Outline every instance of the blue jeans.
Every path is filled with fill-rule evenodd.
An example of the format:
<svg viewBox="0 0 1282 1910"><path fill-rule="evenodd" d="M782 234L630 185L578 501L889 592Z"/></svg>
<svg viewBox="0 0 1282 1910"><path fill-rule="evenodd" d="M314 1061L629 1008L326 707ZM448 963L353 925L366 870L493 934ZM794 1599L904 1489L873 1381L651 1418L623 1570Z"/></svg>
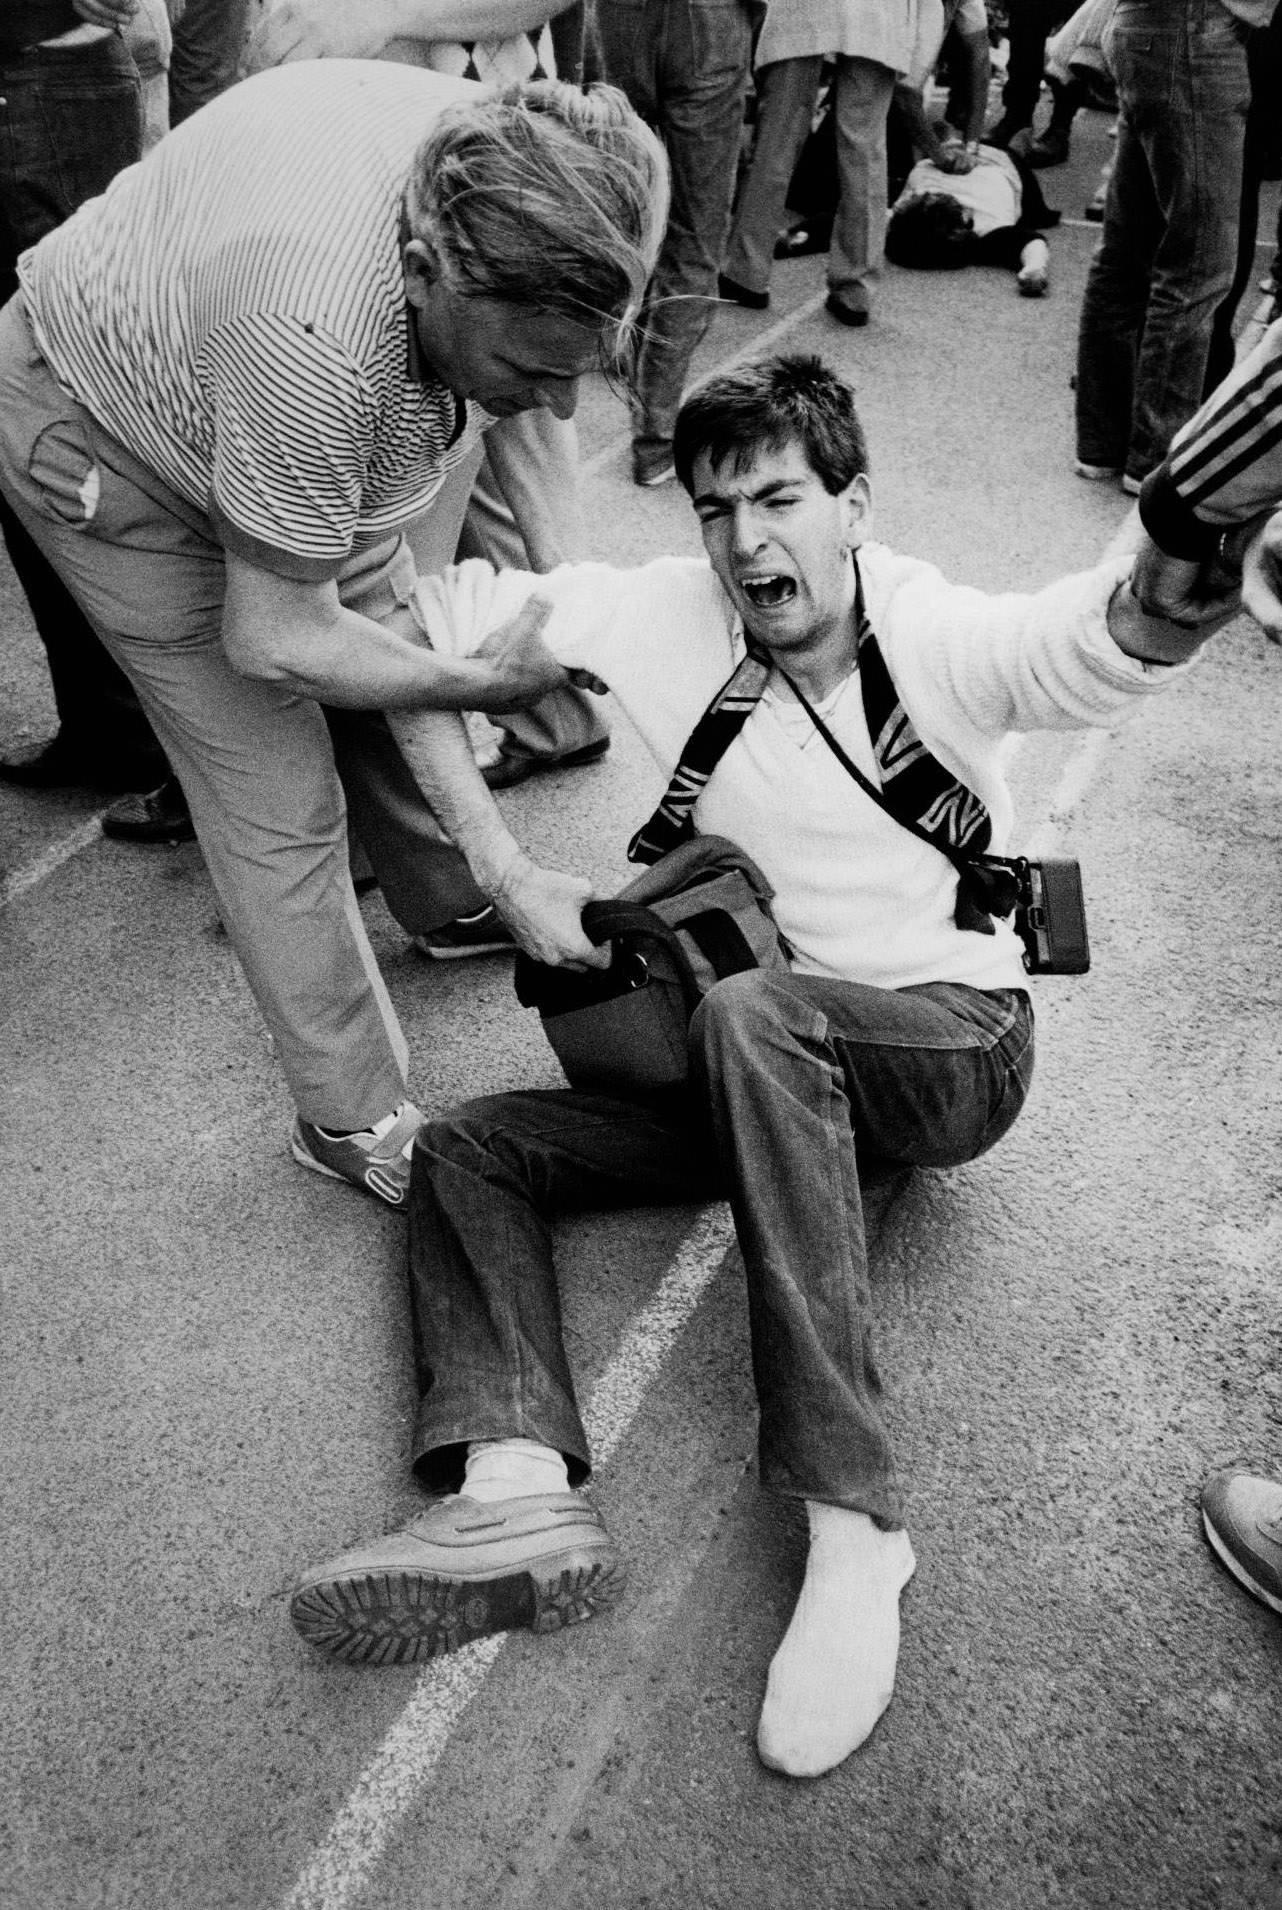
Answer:
<svg viewBox="0 0 1282 1910"><path fill-rule="evenodd" d="M523 1435L563 1451L574 1483L586 1478L591 1462L561 1335L549 1221L555 1212L730 1199L747 1279L763 1483L780 1493L862 1509L887 1526L903 1522L874 1356L860 1177L892 1165L955 1165L980 1155L1010 1127L1023 1103L1033 1067L1032 1013L1027 994L943 983L892 991L811 976L750 972L718 983L697 1010L690 1031L696 1090L678 1100L622 1101L567 1091L513 1093L475 1101L423 1127L416 1142L410 1201L410 1278L421 1402L414 1443L415 1470L429 1487L457 1486L467 1441Z"/></svg>
<svg viewBox="0 0 1282 1910"><path fill-rule="evenodd" d="M248 31L250 0L188 0L174 27L169 77L169 125L176 126L235 82Z"/></svg>
<svg viewBox="0 0 1282 1910"><path fill-rule="evenodd" d="M1161 461L1174 434L1200 405L1215 314L1233 281L1240 211L1244 133L1249 94L1245 30L1219 0L1119 0L1106 44L1121 107L1115 162L1106 199L1102 237L1088 276L1079 331L1076 406L1078 459L1142 478Z"/></svg>
<svg viewBox="0 0 1282 1910"><path fill-rule="evenodd" d="M750 67L751 16L743 0L611 0L595 12L605 77L624 91L636 111L660 134L671 168L672 196L668 225L641 315L641 342L634 377L634 440L640 450L658 454L668 448L690 361L710 322L730 219Z"/></svg>

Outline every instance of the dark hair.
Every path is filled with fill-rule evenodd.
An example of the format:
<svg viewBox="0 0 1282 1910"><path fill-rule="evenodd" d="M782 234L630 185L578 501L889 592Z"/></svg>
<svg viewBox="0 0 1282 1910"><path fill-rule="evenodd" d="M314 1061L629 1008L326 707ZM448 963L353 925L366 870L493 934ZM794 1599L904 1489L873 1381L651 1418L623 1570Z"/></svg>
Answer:
<svg viewBox="0 0 1282 1910"><path fill-rule="evenodd" d="M729 458L733 469L742 470L761 449L778 450L792 441L800 443L811 466L830 494L838 494L868 468L867 446L851 386L815 355L777 355L713 376L694 390L680 408L672 437L676 475L689 494L693 490L693 464L703 454L717 467Z"/></svg>
<svg viewBox="0 0 1282 1910"><path fill-rule="evenodd" d="M928 192L913 195L899 202L889 216L885 239L885 255L893 264L912 269L955 269L965 266L973 255L975 239L969 215L955 199L944 193Z"/></svg>

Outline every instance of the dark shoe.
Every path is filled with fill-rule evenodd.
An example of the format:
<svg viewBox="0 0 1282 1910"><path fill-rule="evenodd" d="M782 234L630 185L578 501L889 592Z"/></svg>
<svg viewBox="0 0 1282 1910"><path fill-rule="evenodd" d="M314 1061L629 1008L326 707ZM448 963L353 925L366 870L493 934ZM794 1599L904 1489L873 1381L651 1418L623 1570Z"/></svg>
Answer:
<svg viewBox="0 0 1282 1910"><path fill-rule="evenodd" d="M473 915L460 917L435 929L411 937L411 946L419 953L436 960L449 960L494 953L511 953L517 944L493 905L488 905Z"/></svg>
<svg viewBox="0 0 1282 1910"><path fill-rule="evenodd" d="M770 304L769 291L756 291L744 286L723 274L718 276L718 292L721 299L731 301L751 310L766 310Z"/></svg>
<svg viewBox="0 0 1282 1910"><path fill-rule="evenodd" d="M831 243L831 223L822 221L795 226L784 232L776 242L773 254L776 261L827 253Z"/></svg>
<svg viewBox="0 0 1282 1910"><path fill-rule="evenodd" d="M504 751L501 746L494 757L481 763L481 775L490 789L503 789L516 786L534 776L558 770L588 765L601 759L609 750L611 739L604 737L590 744L554 757L547 757Z"/></svg>
<svg viewBox="0 0 1282 1910"><path fill-rule="evenodd" d="M495 1633L522 1626L542 1635L587 1619L617 1599L625 1577L598 1511L578 1493L565 1492L484 1504L461 1495L442 1498L400 1532L349 1552L306 1574L291 1599L291 1621L308 1643L348 1662L388 1665L425 1660Z"/></svg>
<svg viewBox="0 0 1282 1910"><path fill-rule="evenodd" d="M1206 1537L1223 1564L1242 1585L1274 1611L1282 1614L1282 1485L1229 1468L1214 1475L1202 1490L1202 1512Z"/></svg>
<svg viewBox="0 0 1282 1910"><path fill-rule="evenodd" d="M125 795L105 812L102 819L103 834L113 839L142 844L178 843L195 839L195 832L185 796L176 778L170 777L150 793Z"/></svg>
<svg viewBox="0 0 1282 1910"><path fill-rule="evenodd" d="M1065 164L1070 156L1070 131L1068 127L1059 127L1052 121L1040 135L1030 141L1025 156L1029 165L1036 169L1043 169Z"/></svg>
<svg viewBox="0 0 1282 1910"><path fill-rule="evenodd" d="M60 732L44 745L21 751L11 757L0 759L0 779L13 785L32 789L97 788L112 790L136 790L151 787L158 772L163 772L164 762L142 766L105 758L92 749L80 745Z"/></svg>
<svg viewBox="0 0 1282 1910"><path fill-rule="evenodd" d="M1015 136L1027 129L1026 123L1022 124L1004 114L992 127L984 131L982 138L984 144L1001 149L1007 148Z"/></svg>
<svg viewBox="0 0 1282 1910"><path fill-rule="evenodd" d="M670 447L665 446L654 450L644 449L634 445L632 456L633 479L635 484L644 488L656 488L676 478L675 465Z"/></svg>
<svg viewBox="0 0 1282 1910"><path fill-rule="evenodd" d="M869 312L863 308L853 308L843 303L835 293L829 293L825 301L825 309L842 324L849 327L865 327L869 321Z"/></svg>

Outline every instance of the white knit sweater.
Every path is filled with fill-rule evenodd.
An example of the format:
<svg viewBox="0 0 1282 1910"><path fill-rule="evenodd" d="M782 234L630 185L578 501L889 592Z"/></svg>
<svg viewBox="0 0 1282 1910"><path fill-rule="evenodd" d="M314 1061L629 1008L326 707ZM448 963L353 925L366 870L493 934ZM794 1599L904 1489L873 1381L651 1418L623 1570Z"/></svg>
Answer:
<svg viewBox="0 0 1282 1910"><path fill-rule="evenodd" d="M797 969L889 988L949 980L989 989L1022 985L1019 939L1005 922L993 936L958 929L953 920L957 877L948 859L895 822L850 777L781 683L770 688L714 772L693 813L700 831L728 835L757 860L774 887L776 920L795 949ZM1013 806L1002 766L1003 744L1012 732L1115 725L1184 669L1151 668L1120 652L1107 631L1106 606L1129 558L1060 580L1037 593L993 596L947 582L934 567L868 543L859 552L868 610L894 683L925 744L986 804L993 822L992 852L1009 853ZM626 572L599 565L567 566L539 578L473 561L419 585L430 640L443 654L469 654L536 591L554 604L543 638L562 663L589 669L605 680L667 776L695 723L744 652L736 613L705 560L663 559ZM820 710L847 753L875 783L878 775L854 674Z"/></svg>

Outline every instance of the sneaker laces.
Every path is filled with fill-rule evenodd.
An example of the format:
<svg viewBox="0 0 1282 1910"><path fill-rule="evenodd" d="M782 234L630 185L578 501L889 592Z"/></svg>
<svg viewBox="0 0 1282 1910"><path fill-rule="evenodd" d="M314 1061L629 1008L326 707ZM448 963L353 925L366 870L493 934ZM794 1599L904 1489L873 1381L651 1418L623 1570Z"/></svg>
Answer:
<svg viewBox="0 0 1282 1910"><path fill-rule="evenodd" d="M386 1159L394 1158L398 1152L408 1159L421 1119L419 1112L409 1100L404 1100L388 1114L368 1128L354 1131L339 1131L317 1128L318 1132L328 1139L335 1141L370 1139L371 1145L370 1151ZM406 1122L406 1129L403 1140L396 1135L397 1127ZM393 1145L382 1147L377 1144L390 1139Z"/></svg>

